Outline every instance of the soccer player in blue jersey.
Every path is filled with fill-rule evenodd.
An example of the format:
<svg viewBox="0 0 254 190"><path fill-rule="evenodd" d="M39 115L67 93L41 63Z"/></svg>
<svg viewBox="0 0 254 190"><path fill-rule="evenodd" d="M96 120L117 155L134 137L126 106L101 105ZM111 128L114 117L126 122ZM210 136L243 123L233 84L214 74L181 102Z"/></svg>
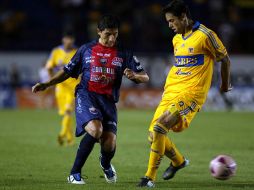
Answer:
<svg viewBox="0 0 254 190"><path fill-rule="evenodd" d="M99 39L83 45L78 50L69 63L49 81L44 83L38 83L31 89L34 93L44 90L51 86L62 82L70 77L77 78L82 74L81 81L77 86L75 91L76 101L76 136L84 135L80 143L74 163L67 181L73 184L86 184L81 176L81 170L94 146L95 142L100 142L101 148L100 164L104 174L105 178L108 183L115 183L117 179L116 171L111 163L111 160L115 154L116 146L117 120L117 110L115 104L119 98L119 91L123 75L136 83L142 83L147 82L149 78L137 59L131 52L125 50L118 45L117 41L119 25L119 21L116 16L110 15L105 15L98 23L98 31Z"/></svg>

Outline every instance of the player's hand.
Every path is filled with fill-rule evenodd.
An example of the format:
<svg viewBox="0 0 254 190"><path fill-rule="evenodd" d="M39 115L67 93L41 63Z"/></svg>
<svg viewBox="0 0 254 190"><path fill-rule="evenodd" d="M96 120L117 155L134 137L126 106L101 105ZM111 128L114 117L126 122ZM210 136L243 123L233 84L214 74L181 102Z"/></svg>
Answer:
<svg viewBox="0 0 254 190"><path fill-rule="evenodd" d="M128 68L127 67L124 71L124 75L129 79L131 80L135 80L136 78L136 73L130 69Z"/></svg>
<svg viewBox="0 0 254 190"><path fill-rule="evenodd" d="M39 91L43 91L48 88L48 87L49 86L44 83L39 83L35 84L32 88L32 92L35 93Z"/></svg>
<svg viewBox="0 0 254 190"><path fill-rule="evenodd" d="M225 93L230 91L234 88L231 86L231 83L229 86L225 86L221 85L220 87L220 91L221 93Z"/></svg>

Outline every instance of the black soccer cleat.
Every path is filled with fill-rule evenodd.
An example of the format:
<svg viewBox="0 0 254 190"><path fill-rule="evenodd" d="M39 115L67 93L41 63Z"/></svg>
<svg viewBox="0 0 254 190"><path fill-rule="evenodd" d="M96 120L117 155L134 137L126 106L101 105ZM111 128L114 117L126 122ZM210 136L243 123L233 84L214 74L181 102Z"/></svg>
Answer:
<svg viewBox="0 0 254 190"><path fill-rule="evenodd" d="M150 178L146 177L142 177L141 180L137 185L137 187L146 187L151 188L155 187L155 184L154 183Z"/></svg>
<svg viewBox="0 0 254 190"><path fill-rule="evenodd" d="M184 161L180 166L176 167L173 166L171 162L170 165L165 171L163 174L163 176L162 176L164 180L168 180L174 177L176 173L178 170L183 168L189 165L189 161L190 160L186 159Z"/></svg>

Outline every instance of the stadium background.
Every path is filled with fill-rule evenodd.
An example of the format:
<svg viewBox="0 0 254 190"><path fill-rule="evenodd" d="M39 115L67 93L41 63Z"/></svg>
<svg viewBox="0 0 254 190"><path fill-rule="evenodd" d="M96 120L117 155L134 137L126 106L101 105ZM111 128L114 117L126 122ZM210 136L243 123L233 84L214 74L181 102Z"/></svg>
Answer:
<svg viewBox="0 0 254 190"><path fill-rule="evenodd" d="M97 0L60 0L42 1L36 0L32 1L26 0L21 1L17 0L2 0L0 4L0 93L0 107L47 107L51 107L53 98L40 102L41 97L35 96L30 93L31 85L40 80L38 72L44 64L52 48L60 44L63 31L72 29L75 33L77 46L96 38L96 24L101 15L107 13L116 13L122 21L120 33L120 39L126 47L133 50L140 60L149 74L151 79L149 83L138 87L125 79L123 83L122 101L120 101L119 106L144 107L155 107L159 100L167 72L173 62L172 57L172 48L171 39L174 34L169 30L160 8L168 2L164 0L134 1L124 0L120 2L111 0L107 1ZM234 0L230 1L216 0L191 0L187 1L191 10L193 19L198 20L216 31L228 50L232 63L232 83L234 90L226 95L226 99L218 93L219 80L219 64L215 64L215 76L205 109L211 109L216 110L225 108L239 110L254 110L254 93L253 89L254 81L254 56L253 39L254 25L253 18L254 2L250 0ZM132 91L126 92L125 88L138 88L138 92Z"/></svg>
<svg viewBox="0 0 254 190"><path fill-rule="evenodd" d="M166 0L106 0L0 0L0 175L0 189L70 189L66 184L65 179L71 166L79 140L77 140L75 146L60 150L56 142L56 137L59 127L60 120L55 109L53 93L48 96L43 94L35 95L31 93L31 86L40 80L38 73L45 63L52 48L60 44L62 33L66 30L71 29L75 31L77 46L96 38L96 22L102 14L109 13L118 14L122 22L120 33L120 39L126 47L132 49L144 66L150 77L150 83L138 87L124 78L119 106L119 121L118 150L114 162L119 172L119 183L114 187L106 185L97 174L102 172L98 166L98 145L88 161L87 172L91 189L132 189L138 180L144 173L148 157L149 147L146 141L147 129L155 108L160 99L166 75L173 62L171 40L174 34L170 31L161 12L161 7L169 2ZM220 37L228 50L232 64L232 79L233 91L222 97L218 90L219 83L219 64L216 64L212 86L208 96L207 102L203 109L194 120L188 132L171 136L182 151L188 155L192 164L172 182L166 183L159 179L158 187L164 188L191 189L199 190L208 189L254 189L252 159L254 155L253 151L254 71L254 41L253 37L254 29L254 0L186 0L191 10L193 18L213 29ZM235 158L238 164L237 176L232 181L226 182L214 181L209 175L207 167L210 159L215 155L222 153L229 154ZM169 164L163 161L163 169Z"/></svg>

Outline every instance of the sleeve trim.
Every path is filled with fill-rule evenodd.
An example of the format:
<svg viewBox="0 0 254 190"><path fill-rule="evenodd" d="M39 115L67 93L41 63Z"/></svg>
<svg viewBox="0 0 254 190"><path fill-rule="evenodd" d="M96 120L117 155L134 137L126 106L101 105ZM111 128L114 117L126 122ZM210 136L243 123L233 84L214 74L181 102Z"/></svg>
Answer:
<svg viewBox="0 0 254 190"><path fill-rule="evenodd" d="M218 49L220 47L211 31L210 31L206 28L202 26L201 27L200 25L199 30L202 32L208 37L212 44L215 49Z"/></svg>

